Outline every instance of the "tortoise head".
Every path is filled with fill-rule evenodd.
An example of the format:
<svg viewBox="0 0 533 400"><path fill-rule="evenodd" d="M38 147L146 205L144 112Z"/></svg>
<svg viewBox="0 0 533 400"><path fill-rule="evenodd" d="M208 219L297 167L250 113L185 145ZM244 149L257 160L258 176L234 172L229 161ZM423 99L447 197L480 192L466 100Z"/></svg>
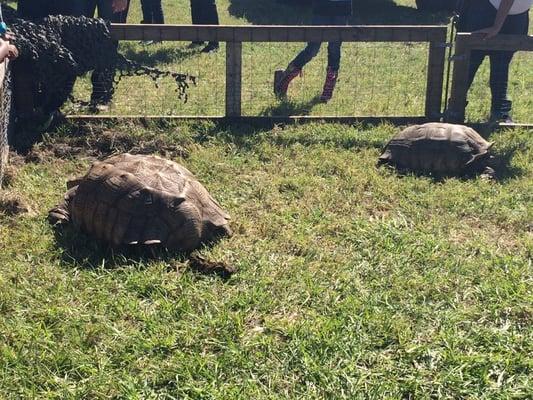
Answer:
<svg viewBox="0 0 533 400"><path fill-rule="evenodd" d="M495 165L495 157L490 153L490 149L491 149L494 143L492 141L484 150L477 154L473 155L470 161L466 165L467 170L473 172L478 172L485 171L487 167L491 167Z"/></svg>
<svg viewBox="0 0 533 400"><path fill-rule="evenodd" d="M227 219L223 217L224 218L218 218L214 220L205 220L204 223L203 235L202 241L209 242L216 242L221 239L225 237L230 237L233 233L230 227Z"/></svg>

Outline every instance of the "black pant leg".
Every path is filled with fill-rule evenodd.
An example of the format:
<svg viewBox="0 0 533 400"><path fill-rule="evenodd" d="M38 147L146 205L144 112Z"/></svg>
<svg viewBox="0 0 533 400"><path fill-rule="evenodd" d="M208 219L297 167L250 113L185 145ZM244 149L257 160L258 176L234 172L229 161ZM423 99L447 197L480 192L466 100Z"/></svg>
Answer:
<svg viewBox="0 0 533 400"><path fill-rule="evenodd" d="M202 0L191 0L190 3L191 7L191 11L192 23L195 24L202 24L203 17L202 4Z"/></svg>
<svg viewBox="0 0 533 400"><path fill-rule="evenodd" d="M164 24L164 14L161 0L152 0L152 9L153 23L160 24Z"/></svg>
<svg viewBox="0 0 533 400"><path fill-rule="evenodd" d="M86 1L85 14L88 17L93 18L95 15L97 7L97 0L84 0Z"/></svg>
<svg viewBox="0 0 533 400"><path fill-rule="evenodd" d="M203 0L203 15L202 20L203 18L203 24L214 25L219 25L219 18L216 4L215 0Z"/></svg>
<svg viewBox="0 0 533 400"><path fill-rule="evenodd" d="M19 0L17 10L20 16L25 19L36 19L43 18L51 14L51 3L46 1L38 0Z"/></svg>
<svg viewBox="0 0 533 400"><path fill-rule="evenodd" d="M128 0L125 10L124 10L120 12L113 13L112 19L110 20L114 23L125 23L127 22L127 18L129 13L130 1Z"/></svg>
<svg viewBox="0 0 533 400"><path fill-rule="evenodd" d="M141 0L141 7L142 11L143 19L141 23L149 24L153 23L152 4L152 0Z"/></svg>
<svg viewBox="0 0 533 400"><path fill-rule="evenodd" d="M493 113L498 113L502 115L506 115L510 114L512 102L507 98L508 91L509 69L514 53L506 51L494 51L489 55L491 68L490 71L490 85L492 97L492 100L491 104Z"/></svg>
<svg viewBox="0 0 533 400"><path fill-rule="evenodd" d="M483 61L486 56L487 55L485 51L476 50L471 52L470 62L469 69L469 74L467 86L467 90L469 89L472 84L476 74Z"/></svg>
<svg viewBox="0 0 533 400"><path fill-rule="evenodd" d="M92 73L91 80L93 88L91 96L91 102L95 104L106 104L110 102L113 96L114 92L113 82L115 74L115 69L106 69L104 70L96 70ZM114 17L111 0L89 0L88 17L94 17L95 9L97 9L98 17L108 21L112 21ZM116 45L118 48L118 41Z"/></svg>

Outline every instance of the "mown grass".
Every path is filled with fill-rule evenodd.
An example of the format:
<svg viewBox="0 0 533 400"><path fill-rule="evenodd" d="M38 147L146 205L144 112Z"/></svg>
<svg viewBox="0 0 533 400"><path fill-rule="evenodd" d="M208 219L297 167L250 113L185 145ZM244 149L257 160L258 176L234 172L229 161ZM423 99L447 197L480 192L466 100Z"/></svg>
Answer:
<svg viewBox="0 0 533 400"><path fill-rule="evenodd" d="M525 399L531 397L532 311L531 285L533 162L530 131L506 131L493 135L499 156L511 159L508 167L501 167L499 181L448 179L440 181L374 168L383 142L397 129L390 126L367 127L318 124L261 130L246 125L222 127L208 123L159 127L116 126L105 131L65 130L36 149L31 162L22 163L7 193L23 197L33 212L19 216L0 215L0 398L203 398L223 399L274 398L418 398ZM46 211L61 199L67 177L84 173L92 159L86 151L123 151L153 141L191 169L233 216L235 236L200 252L209 259L223 261L239 269L228 281L188 271L186 257L161 252L154 258L116 254L72 229L56 234L46 222ZM50 151L66 147L76 148L77 155Z"/></svg>
<svg viewBox="0 0 533 400"><path fill-rule="evenodd" d="M338 115L375 116L424 115L424 108L427 66L427 44L344 43L340 79L335 98L327 106L316 102L316 96L320 94L325 74L326 58L325 45L318 57L305 68L303 78L296 80L289 93L289 103L278 102L273 95L272 84L274 70L285 67L303 47L303 43L285 44L266 43L260 44L245 43L243 49L243 114L248 115ZM223 44L218 54L199 54L199 49L188 49L188 43L170 42L146 47L134 42L123 42L121 48L124 54L133 59L150 65L154 64L170 70L187 72L198 77L198 85L189 89L189 102L184 104L178 100L172 82L163 80L159 89L147 78L125 78L118 88L112 115L223 115L225 98L225 48ZM274 0L255 2L239 0L221 0L217 2L222 24L304 24L310 21L308 9L283 7ZM392 1L363 0L355 2L354 24L448 24L448 16L427 14L416 11L412 0ZM510 92L515 102L514 116L518 122L529 122L532 108L533 74L530 66L532 59L530 53L520 53L512 65ZM490 107L488 84L488 65L484 65L472 89L467 117L472 121L486 120ZM165 0L166 23L190 24L189 0ZM90 80L86 79L78 82L77 97L88 101L90 90ZM129 22L135 23L141 20L139 3L133 2ZM88 113L68 106L65 110L72 113Z"/></svg>
<svg viewBox="0 0 533 400"><path fill-rule="evenodd" d="M491 134L500 164L498 181L454 179L439 180L374 168L382 146L398 128L387 125L374 126L317 124L260 128L247 125L219 126L213 123L163 124L153 125L65 126L34 149L26 159L11 158L16 171L2 196L14 197L29 206L30 212L16 216L0 210L0 398L77 399L280 399L435 399L527 399L532 397L532 297L533 152L531 130L510 130ZM208 259L226 262L239 270L228 281L190 271L186 256L158 251L155 257L114 252L71 229L56 233L46 222L47 210L61 200L67 178L83 174L95 158L122 151L160 153L189 167L232 216L235 236L199 252ZM223 22L260 22L273 2L251 2L247 21L242 15L244 1L219 1ZM387 17L388 23L413 16L409 7L395 7L396 13L364 12L369 21ZM170 22L188 22L186 1L166 2ZM220 107L215 90L199 87L203 103ZM195 66L223 56L194 55ZM166 51L162 50L158 63L170 65ZM219 77L216 68L205 69L213 81ZM297 18L294 14L276 13L277 21L286 17ZM155 53L172 45L147 48ZM383 98L375 106L387 109ZM516 110L526 116L530 107ZM390 68L394 81L402 79ZM392 89L386 94L402 96Z"/></svg>

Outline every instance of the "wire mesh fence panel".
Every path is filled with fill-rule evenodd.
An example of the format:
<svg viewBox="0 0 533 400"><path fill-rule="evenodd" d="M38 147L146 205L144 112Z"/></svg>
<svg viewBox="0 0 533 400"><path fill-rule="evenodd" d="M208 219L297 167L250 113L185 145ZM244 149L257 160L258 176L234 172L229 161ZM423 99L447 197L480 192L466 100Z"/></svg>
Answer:
<svg viewBox="0 0 533 400"><path fill-rule="evenodd" d="M249 116L263 115L270 116L303 115L329 116L420 116L424 114L426 86L428 45L424 43L343 43L339 76L333 98L326 105L319 102L326 75L328 44L323 45L317 57L304 67L301 77L296 78L290 86L286 100L277 100L273 92L273 78L275 69L285 69L291 60L305 47L305 43L245 43L243 47L243 114Z"/></svg>
<svg viewBox="0 0 533 400"><path fill-rule="evenodd" d="M509 83L508 92L513 105L512 117L515 122L528 124L533 123L533 52L517 52L512 60L509 76ZM490 65L488 56L484 61L477 74L468 95L468 103L466 116L467 121L474 122L487 120L489 116L491 108L490 75Z"/></svg>
<svg viewBox="0 0 533 400"><path fill-rule="evenodd" d="M158 79L157 86L152 79L146 76L123 77L116 86L108 110L103 111L106 115L119 116L123 115L160 116L219 116L224 114L225 86L225 44L221 42L219 51L206 54L200 52L201 47L190 47L188 43L178 42L166 42L153 44L148 46L132 42L122 42L120 46L120 52L130 59L146 66L153 66L159 69L188 74L196 78L196 84L192 84L187 91L187 100L183 101L178 96L176 83L170 77ZM90 76L86 76L76 81L73 95L74 99L82 101L69 102L64 108L64 112L73 115L86 114L92 112L87 104L91 98L91 92L95 92L97 98L106 98L106 82L97 81L93 86Z"/></svg>
<svg viewBox="0 0 533 400"><path fill-rule="evenodd" d="M12 84L10 68L7 63L2 63L0 66L0 189L2 186L5 169L8 161L9 147L9 137L12 126L13 116L11 111L12 101Z"/></svg>
<svg viewBox="0 0 533 400"><path fill-rule="evenodd" d="M440 102L443 70L445 59L442 49L446 38L446 28L437 26L348 26L344 27L254 26L118 25L112 27L112 36L121 41L120 50L125 56L140 65L177 72L195 75L198 85L189 89L187 102L180 102L173 82L162 80L155 87L149 77L139 76L124 78L114 88L113 102L110 102L112 74L98 74L106 79L84 77L76 82L74 93L75 99L100 103L110 103L111 108L99 109L109 115L200 116L288 116L301 115L322 116L417 117L440 115ZM290 88L288 100L280 101L274 94L274 72L285 67L306 44L299 40L320 42L343 41L339 84L333 99L326 104L318 101L324 82L330 47L336 51L334 44L324 44L322 51L310 51L319 56L306 66L302 75ZM218 51L207 54L188 45L192 41L226 42ZM79 106L84 102L74 101L63 109L70 114L85 114L92 110ZM151 46L143 46L139 39L168 40Z"/></svg>

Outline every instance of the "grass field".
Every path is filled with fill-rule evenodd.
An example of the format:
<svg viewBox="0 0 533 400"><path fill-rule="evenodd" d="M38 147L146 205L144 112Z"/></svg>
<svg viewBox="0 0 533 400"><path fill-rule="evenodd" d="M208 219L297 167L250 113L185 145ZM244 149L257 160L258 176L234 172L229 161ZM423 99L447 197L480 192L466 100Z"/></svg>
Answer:
<svg viewBox="0 0 533 400"><path fill-rule="evenodd" d="M340 115L373 116L424 115L424 108L427 66L427 45L408 43L391 44L369 43L344 43L340 79L335 97L328 105L316 104L315 98L321 91L325 74L326 52L323 48L320 55L305 68L303 78L296 80L289 91L289 103L278 102L271 91L274 70L285 67L303 46L303 43L283 44L266 43L262 44L245 43L243 47L243 114L248 115ZM225 49L223 44L219 53L206 55L199 53L199 49L187 49L189 43L171 42L145 47L133 42L123 42L122 51L131 59L172 70L187 72L198 77L198 85L189 89L189 103L184 104L177 99L172 82L164 80L158 90L147 78L125 78L118 88L112 113L118 115L223 115L225 96ZM309 14L299 9L282 7L274 0L250 1L246 0L218 1L221 24L309 24ZM361 0L356 3L353 24L448 24L448 16L425 14L413 9L414 1ZM533 71L530 67L533 57L530 53L519 53L512 65L510 93L515 103L515 119L520 122L531 122L531 110L533 106ZM472 89L467 117L473 121L486 120L490 107L487 64L481 70ZM166 0L166 22L186 24L191 22L188 0ZM89 79L78 81L77 97L88 101L91 88ZM136 23L141 20L139 2L134 2L129 22ZM65 110L72 113L88 113L68 106Z"/></svg>
<svg viewBox="0 0 533 400"><path fill-rule="evenodd" d="M530 399L533 395L533 290L533 130L503 130L490 136L500 163L497 181L455 179L438 180L412 175L401 177L391 170L374 167L382 146L398 128L387 125L376 126L316 124L260 128L242 124L223 126L210 122L140 124L63 126L25 156L13 156L9 184L0 194L0 399ZM54 231L46 221L47 210L61 200L67 178L82 175L96 158L123 151L160 154L188 166L231 215L235 236L198 252L206 258L227 263L238 270L229 280L191 271L186 256L159 251L155 257L114 252L75 230ZM185 22L189 15L184 1L176 1L183 9L176 8L169 21ZM228 13L228 1L219 1L224 21L247 22ZM254 22L260 22L261 7L254 8ZM12 214L25 206L29 212Z"/></svg>

